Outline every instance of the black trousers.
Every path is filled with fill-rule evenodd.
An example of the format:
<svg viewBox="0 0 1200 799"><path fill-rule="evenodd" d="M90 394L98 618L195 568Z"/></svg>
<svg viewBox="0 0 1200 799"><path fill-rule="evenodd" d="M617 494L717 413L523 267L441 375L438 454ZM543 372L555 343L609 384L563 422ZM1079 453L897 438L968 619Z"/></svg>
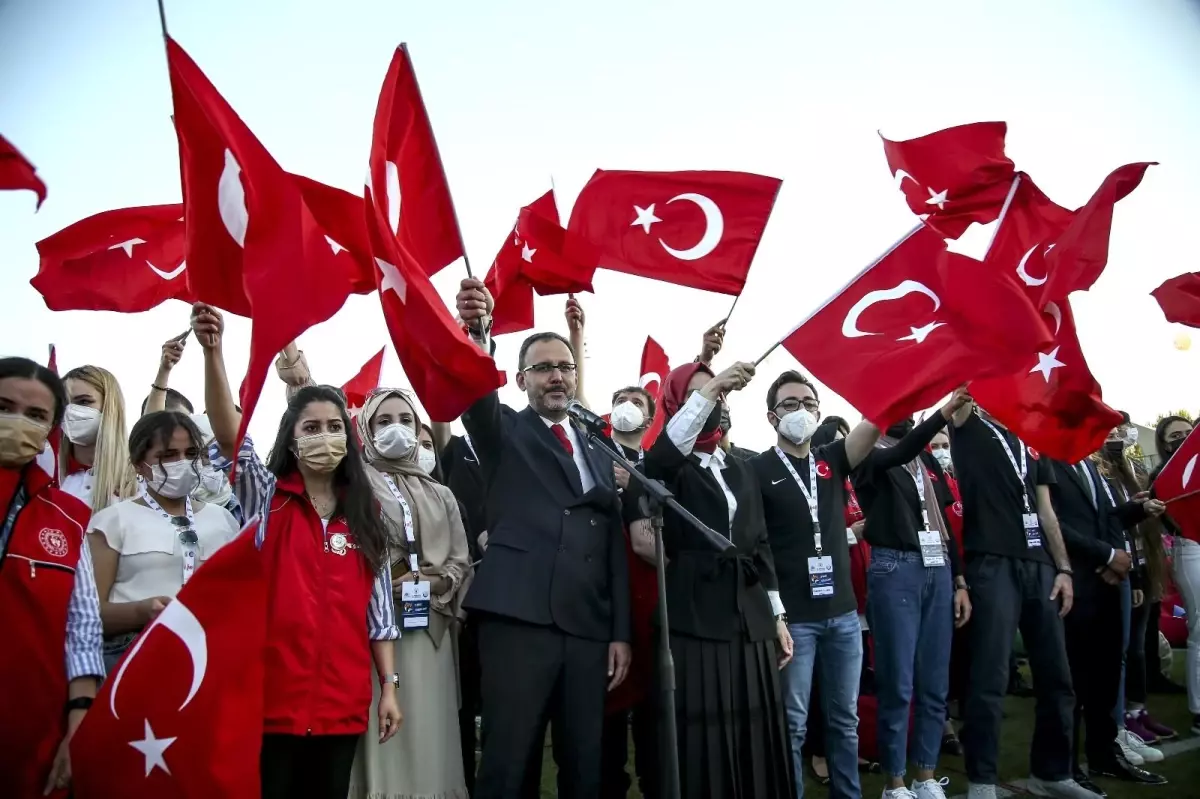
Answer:
<svg viewBox="0 0 1200 799"><path fill-rule="evenodd" d="M260 758L262 799L345 799L348 793L353 761L361 735L323 735L307 736L272 734L264 734Z"/></svg>
<svg viewBox="0 0 1200 799"><path fill-rule="evenodd" d="M1075 740L1072 753L1073 768L1079 770L1078 741L1081 724L1086 733L1086 759L1090 766L1110 765L1114 759L1113 746L1118 731L1112 712L1118 698L1123 652L1120 588L1106 584L1095 575L1077 575L1075 605L1064 621L1067 651L1076 699L1073 725Z"/></svg>
<svg viewBox="0 0 1200 799"><path fill-rule="evenodd" d="M1036 698L1035 727L1031 745L1030 768L1033 777L1055 781L1070 778L1074 698L1064 639L1064 625L1058 616L1059 602L1049 600L1056 570L1048 564L993 555L975 555L967 563L965 575L970 588L973 613L969 626L971 651L964 724L961 735L969 780L977 784L996 784L999 739L1009 675L1009 660L1016 631L1020 630L1031 665Z"/></svg>
<svg viewBox="0 0 1200 799"><path fill-rule="evenodd" d="M1129 644L1125 654L1126 674L1125 695L1126 701L1144 705L1147 700L1147 634L1151 607L1150 603L1143 601L1141 607L1132 607L1131 614ZM1157 630L1155 636L1155 645L1157 653Z"/></svg>
<svg viewBox="0 0 1200 799"><path fill-rule="evenodd" d="M548 722L552 725L554 758L558 766L558 795L564 799L595 799L599 796L602 733L607 680L608 643L573 637L553 627L531 625L489 614L478 619L482 699L482 758L476 784L475 799L512 799L523 794L530 782L531 765L539 761Z"/></svg>
<svg viewBox="0 0 1200 799"><path fill-rule="evenodd" d="M661 777L658 757L659 741L659 709L656 697L652 695L645 698L630 710L611 713L605 716L602 749L601 799L624 799L633 783L627 771L629 737L631 733L634 749L634 768L640 793L646 799L657 799L661 793Z"/></svg>
<svg viewBox="0 0 1200 799"><path fill-rule="evenodd" d="M480 712L480 677L477 630L473 619L469 619L462 629L458 641L459 667L459 678L461 701L459 717L460 740L466 786L469 794L474 795L476 771L476 718Z"/></svg>

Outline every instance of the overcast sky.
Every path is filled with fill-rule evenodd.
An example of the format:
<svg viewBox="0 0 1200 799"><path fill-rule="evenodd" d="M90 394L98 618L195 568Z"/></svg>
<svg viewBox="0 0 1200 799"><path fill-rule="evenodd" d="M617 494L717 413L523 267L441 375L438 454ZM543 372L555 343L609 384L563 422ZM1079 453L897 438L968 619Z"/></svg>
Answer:
<svg viewBox="0 0 1200 799"><path fill-rule="evenodd" d="M1196 221L1200 216L1200 7L1184 0L963 3L652 2L465 2L451 3L165 0L171 32L286 169L360 193L378 90L396 44L408 41L445 163L472 265L482 275L510 230L518 208L545 192L553 175L564 217L593 169L732 169L782 177L783 187L717 364L757 357L911 226L913 218L891 181L876 131L901 139L963 122L997 119L1009 122L1008 153L1058 204L1081 206L1112 168L1131 161L1158 160L1139 189L1116 207L1109 268L1091 292L1073 297L1081 340L1107 401L1143 422L1178 406L1197 410L1200 346L1181 352L1172 343L1185 329L1165 323L1149 292L1165 278L1197 269ZM189 309L174 301L145 314L50 313L28 282L38 269L35 241L87 215L117 207L180 201L177 143L170 124L171 99L154 1L0 0L0 131L32 160L50 191L36 216L32 193L0 192L0 332L5 352L44 360L49 342L57 344L61 369L92 363L116 373L132 406L148 392L163 341L186 328ZM610 391L637 380L642 341L652 334L679 365L696 355L704 329L728 311L730 298L599 271L594 296L581 297L588 315L588 393L598 410L607 410ZM317 381L341 384L388 339L376 296L352 297L339 314L301 339ZM781 349L761 365L760 379L731 401L736 442L763 448L774 438L764 418L766 385L796 362ZM284 406L282 389L271 377L250 429L266 448ZM193 340L171 383L202 406L201 354ZM248 322L233 319L225 343L232 382L239 383L248 353ZM538 298L538 326L565 332L561 298ZM448 304L465 270L455 263L434 279ZM519 335L500 338L498 360L512 376ZM407 384L391 351L382 378L386 384ZM859 418L840 398L824 396L823 411ZM510 386L504 398L520 407L523 399Z"/></svg>

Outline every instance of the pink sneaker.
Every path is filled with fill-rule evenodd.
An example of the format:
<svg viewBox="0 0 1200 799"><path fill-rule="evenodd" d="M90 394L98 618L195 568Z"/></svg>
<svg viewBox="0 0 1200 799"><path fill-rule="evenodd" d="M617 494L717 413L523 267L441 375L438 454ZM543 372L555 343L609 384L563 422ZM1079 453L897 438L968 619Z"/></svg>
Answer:
<svg viewBox="0 0 1200 799"><path fill-rule="evenodd" d="M1151 717L1147 710L1143 709L1137 713L1137 718L1143 728L1149 732L1153 733L1161 740L1167 740L1177 738L1178 736L1177 732L1171 728L1158 722Z"/></svg>
<svg viewBox="0 0 1200 799"><path fill-rule="evenodd" d="M1158 736L1152 731L1142 724L1142 720L1138 714L1126 712L1125 717L1125 727L1129 732L1133 733L1143 740L1147 745L1152 745L1158 741Z"/></svg>

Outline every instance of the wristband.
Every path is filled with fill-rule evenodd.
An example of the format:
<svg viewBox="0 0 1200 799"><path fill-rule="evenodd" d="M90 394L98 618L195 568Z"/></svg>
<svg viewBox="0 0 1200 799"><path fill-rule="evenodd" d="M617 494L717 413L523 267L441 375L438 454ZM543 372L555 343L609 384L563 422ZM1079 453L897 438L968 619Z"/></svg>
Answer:
<svg viewBox="0 0 1200 799"><path fill-rule="evenodd" d="M76 710L87 710L91 708L94 701L94 697L75 697L67 701L65 705L65 713L69 713Z"/></svg>
<svg viewBox="0 0 1200 799"><path fill-rule="evenodd" d="M152 389L156 390L165 393L169 390L165 387L161 386L153 383L151 385Z"/></svg>
<svg viewBox="0 0 1200 799"><path fill-rule="evenodd" d="M1070 568L1057 568L1056 573L1060 575L1073 576L1073 570Z"/></svg>

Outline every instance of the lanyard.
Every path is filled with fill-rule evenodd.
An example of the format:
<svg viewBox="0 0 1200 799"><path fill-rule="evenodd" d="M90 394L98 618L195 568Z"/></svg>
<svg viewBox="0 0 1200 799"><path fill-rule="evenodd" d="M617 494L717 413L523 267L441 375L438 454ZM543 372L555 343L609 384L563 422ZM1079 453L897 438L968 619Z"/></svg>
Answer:
<svg viewBox="0 0 1200 799"><path fill-rule="evenodd" d="M1093 487L1093 498L1095 503L1095 498L1094 488L1095 482L1099 482L1111 506L1115 509L1117 505L1115 501L1107 480L1097 471L1094 479L1092 475L1092 470L1088 468L1086 461L1082 461L1081 466L1089 481Z"/></svg>
<svg viewBox="0 0 1200 799"><path fill-rule="evenodd" d="M402 508L403 522L409 553L409 562L410 570L416 579L420 578L419 565L419 560L415 538L412 513L409 505L390 474L385 474L385 479L394 497Z"/></svg>
<svg viewBox="0 0 1200 799"><path fill-rule="evenodd" d="M185 498L185 517L169 515L157 502L148 490L143 487L142 498L150 509L154 510L175 527L179 528L178 535L182 550L183 562L183 575L182 582L185 586L194 573L197 565L198 553L198 538L195 528L192 502L190 496Z"/></svg>
<svg viewBox="0 0 1200 799"><path fill-rule="evenodd" d="M1018 467L1016 459L1006 438L988 421L981 419L985 425L989 427L1004 450L1020 483L1023 497L1025 513L1031 513L1031 508L1026 480L1027 470L1026 452L1024 446L1020 446L1020 466Z"/></svg>
<svg viewBox="0 0 1200 799"><path fill-rule="evenodd" d="M821 538L821 531L818 510L817 478L816 474L815 459L811 451L808 456L810 479L813 489L811 493L800 478L790 460L777 445L774 450L803 494L807 503L814 533L814 548L819 557L822 551Z"/></svg>
<svg viewBox="0 0 1200 799"><path fill-rule="evenodd" d="M923 466L918 460L916 464L916 473L908 472L914 481L919 500L924 529L929 531L930 527L929 516L926 503L925 489L924 470Z"/></svg>

